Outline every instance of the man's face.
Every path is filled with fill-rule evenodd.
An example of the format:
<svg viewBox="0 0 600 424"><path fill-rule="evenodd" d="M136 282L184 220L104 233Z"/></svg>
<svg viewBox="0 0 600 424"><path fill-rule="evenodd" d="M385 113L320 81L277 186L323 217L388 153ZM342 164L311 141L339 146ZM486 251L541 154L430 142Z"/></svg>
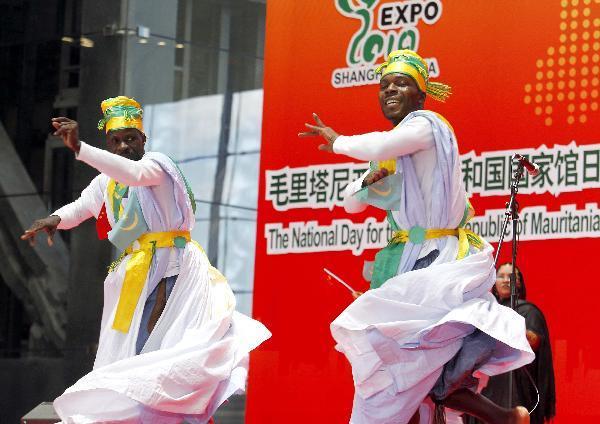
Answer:
<svg viewBox="0 0 600 424"><path fill-rule="evenodd" d="M384 76L380 81L379 100L381 109L385 117L396 125L402 121L407 114L416 110L422 109L426 94L420 91L415 81L409 76L397 73L393 73Z"/></svg>
<svg viewBox="0 0 600 424"><path fill-rule="evenodd" d="M144 154L144 146L146 139L145 135L135 128L127 128L118 130L110 131L106 136L108 148L110 152L132 160L140 160Z"/></svg>
<svg viewBox="0 0 600 424"><path fill-rule="evenodd" d="M510 298L510 277L512 273L512 265L506 264L498 268L497 272L496 281L495 285L497 293L501 300ZM517 273L516 286L517 284L517 290L521 290L521 282L519 277L519 273Z"/></svg>

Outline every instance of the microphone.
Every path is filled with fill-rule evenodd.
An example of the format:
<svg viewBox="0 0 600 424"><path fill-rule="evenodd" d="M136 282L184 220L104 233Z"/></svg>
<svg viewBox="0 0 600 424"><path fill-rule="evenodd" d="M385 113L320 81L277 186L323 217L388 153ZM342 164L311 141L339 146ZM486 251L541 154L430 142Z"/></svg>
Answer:
<svg viewBox="0 0 600 424"><path fill-rule="evenodd" d="M539 165L533 162L532 162L525 157L519 154L514 154L512 158L517 161L527 170L528 174L532 176L536 176L540 174L540 169Z"/></svg>

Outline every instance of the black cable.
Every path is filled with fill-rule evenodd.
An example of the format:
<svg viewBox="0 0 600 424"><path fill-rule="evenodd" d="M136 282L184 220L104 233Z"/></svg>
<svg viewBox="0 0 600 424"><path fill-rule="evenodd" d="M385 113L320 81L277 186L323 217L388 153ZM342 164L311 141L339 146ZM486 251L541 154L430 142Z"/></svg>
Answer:
<svg viewBox="0 0 600 424"><path fill-rule="evenodd" d="M534 388L536 392L537 399L535 404L533 408L529 411L530 416L531 415L539 405L540 401L540 395L539 390L533 378L526 367L525 365L522 369L525 372Z"/></svg>
<svg viewBox="0 0 600 424"><path fill-rule="evenodd" d="M540 401L540 393L538 388L534 380L526 366L522 367L522 368L524 372L525 372L531 383L536 393L537 400L534 406L529 412L530 415L534 412L539 405ZM520 233L518 232L513 236L517 238L517 243L516 248L518 254L519 243L520 241ZM522 224L522 221L518 221L521 222ZM523 230L523 228L520 229Z"/></svg>

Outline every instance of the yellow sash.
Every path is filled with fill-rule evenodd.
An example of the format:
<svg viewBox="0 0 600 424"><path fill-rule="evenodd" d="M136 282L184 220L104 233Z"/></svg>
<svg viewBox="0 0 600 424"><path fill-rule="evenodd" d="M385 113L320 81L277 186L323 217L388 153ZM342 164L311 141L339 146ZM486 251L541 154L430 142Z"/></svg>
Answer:
<svg viewBox="0 0 600 424"><path fill-rule="evenodd" d="M191 241L190 231L170 231L166 232L144 233L139 239L126 249L125 253L129 256L126 266L126 271L112 328L123 333L128 333L134 313L148 275L154 253L156 248L179 247L184 247L186 243Z"/></svg>
<svg viewBox="0 0 600 424"><path fill-rule="evenodd" d="M388 160L378 161L377 166L378 164L378 169L386 168L388 171L390 175L395 173L396 171L396 161L395 159L392 159Z"/></svg>
<svg viewBox="0 0 600 424"><path fill-rule="evenodd" d="M457 259L465 258L468 253L470 245L480 250L483 246L483 241L475 232L463 227L455 229L422 229L422 233L417 236L413 236L413 230L403 230L395 231L389 243L397 244L411 241L421 243L426 239L431 239L440 238L446 236L457 236L459 240L459 248L457 256Z"/></svg>

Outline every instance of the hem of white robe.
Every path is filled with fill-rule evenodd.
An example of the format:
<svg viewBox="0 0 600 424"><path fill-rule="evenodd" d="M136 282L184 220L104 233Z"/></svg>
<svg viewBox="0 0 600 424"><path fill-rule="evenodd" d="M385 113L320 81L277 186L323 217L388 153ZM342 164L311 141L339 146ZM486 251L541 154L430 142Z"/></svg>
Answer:
<svg viewBox="0 0 600 424"><path fill-rule="evenodd" d="M83 377L54 401L54 408L65 424L117 423L121 424L138 423L153 423L162 424L179 423L184 418L191 424L205 424L221 404L232 395L244 391L248 368L248 353L272 335L260 322L235 311L228 317L222 317L221 321L229 318L240 327L230 337L236 338L237 348L230 353L232 364L227 377L217 382L209 382L213 386L210 399L201 410L177 410L177 399L153 405L152 400L156 400L150 394L150 398L133 393L130 385L123 386L122 380L118 385L120 389L111 388L109 370L114 367L119 367L119 362L129 361L134 363L141 360L146 356L159 353L161 350L128 358L96 369ZM219 340L204 350L209 350L218 345ZM173 348L166 349L162 352L171 351L178 349L176 344ZM185 351L189 350L189 339L186 343ZM203 388L201 382L197 382L198 388ZM121 375L120 380L126 378ZM98 403L105 403L104 407Z"/></svg>
<svg viewBox="0 0 600 424"><path fill-rule="evenodd" d="M433 373L440 372L446 362L452 358L462 344L462 338L477 328L498 340L496 355L474 373L492 375L518 368L531 362L534 356L526 340L523 318L509 309L497 304L491 295L484 292L478 297L470 297L464 290L462 303L450 307L442 302L435 304L425 297L424 304L403 303L398 299L386 299L384 295L395 290L386 283L380 288L366 293L350 305L331 325L332 334L337 343L336 349L345 354L352 367L356 394L366 401L372 397L377 404L376 396L384 391L396 392L400 404L410 405L411 410L406 423L432 388L419 386ZM403 361L394 362L385 357L387 351L378 351L369 338L369 330L378 330L383 338L389 338L401 346L402 355L431 365L420 378L418 369L412 376L397 366ZM377 303L388 309L388 302L398 302L407 314L411 309L432 312L430 318L415 321L413 335L405 328L417 318L395 316L386 321L380 317L376 320L360 320L368 316L366 308L376 307ZM485 258L490 252L486 250L463 264L471 263L470 271L479 270L479 276L464 284L464 288L471 288L472 284L489 280L487 265L491 260ZM418 283L418 275L410 272L400 277L391 284ZM394 328L397 324L404 336L396 340ZM368 421L373 423L406 422L402 419L390 422L388 417L380 421ZM351 422L361 424L360 411L352 411L358 416ZM456 260L455 264L443 264L441 270L458 265ZM475 287L478 292L486 288L480 285ZM481 316L489 310L491 316ZM404 286L398 290L406 290L410 286ZM418 350L429 351L421 354ZM427 272L433 272L433 266ZM391 351L390 358L395 357ZM440 354L432 354L434 350ZM390 409L395 410L397 405Z"/></svg>

